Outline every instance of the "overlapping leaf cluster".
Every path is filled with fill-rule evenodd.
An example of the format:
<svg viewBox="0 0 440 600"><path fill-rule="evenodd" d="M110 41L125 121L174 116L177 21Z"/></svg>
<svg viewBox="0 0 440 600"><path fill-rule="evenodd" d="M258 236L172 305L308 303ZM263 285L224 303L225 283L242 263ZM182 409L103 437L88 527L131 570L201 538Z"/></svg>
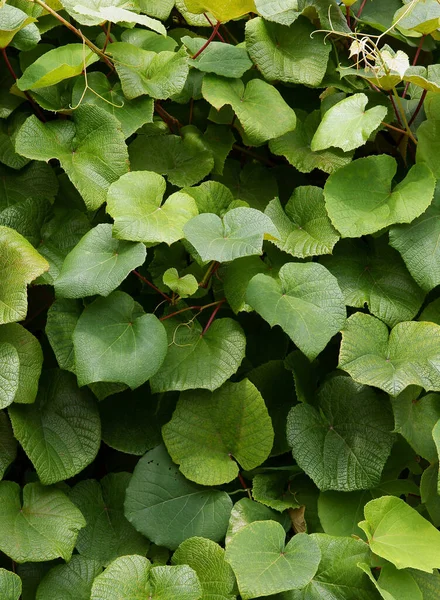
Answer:
<svg viewBox="0 0 440 600"><path fill-rule="evenodd" d="M440 69L439 65L440 5L436 0L121 0L0 0L0 476L0 600L232 600L270 597L279 600L437 600L440 596L440 295Z"/></svg>

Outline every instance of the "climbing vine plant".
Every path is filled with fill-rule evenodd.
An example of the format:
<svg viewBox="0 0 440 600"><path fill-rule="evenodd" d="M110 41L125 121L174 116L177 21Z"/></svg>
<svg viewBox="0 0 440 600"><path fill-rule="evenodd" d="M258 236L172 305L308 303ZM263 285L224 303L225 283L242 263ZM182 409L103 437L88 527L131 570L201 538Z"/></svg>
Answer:
<svg viewBox="0 0 440 600"><path fill-rule="evenodd" d="M0 0L0 571L0 600L245 600L268 597L281 600L434 600L440 598L440 483L440 186L440 2L431 0Z"/></svg>

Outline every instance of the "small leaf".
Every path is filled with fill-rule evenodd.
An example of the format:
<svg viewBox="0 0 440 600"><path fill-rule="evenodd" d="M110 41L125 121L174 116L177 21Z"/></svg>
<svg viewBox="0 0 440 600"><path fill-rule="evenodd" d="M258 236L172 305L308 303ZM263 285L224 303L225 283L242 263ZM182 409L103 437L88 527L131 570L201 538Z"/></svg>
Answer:
<svg viewBox="0 0 440 600"><path fill-rule="evenodd" d="M102 571L101 565L97 561L91 560L75 554L68 563L53 567L43 578L38 587L37 596L38 600L54 600L57 598L69 598L73 592L76 600L90 600L91 589L93 581Z"/></svg>
<svg viewBox="0 0 440 600"><path fill-rule="evenodd" d="M271 240L277 247L295 257L302 258L324 254L331 254L334 246L339 239L339 235L333 227L328 217L325 207L322 189L314 186L301 186L296 188L291 197L283 209L279 200L275 199L268 204L265 213L273 222L279 233L278 239Z"/></svg>
<svg viewBox="0 0 440 600"><path fill-rule="evenodd" d="M256 12L254 0L184 0L187 10L193 13L198 14L209 12L219 21L224 22L240 17L250 12Z"/></svg>
<svg viewBox="0 0 440 600"><path fill-rule="evenodd" d="M132 270L144 263L146 255L146 250L144 244L125 241L120 241L112 237L112 224L100 224L86 234L66 257L59 275L55 282L55 289L57 297L72 298L79 298L95 295L107 296L122 283Z"/></svg>
<svg viewBox="0 0 440 600"><path fill-rule="evenodd" d="M170 268L163 274L163 283L182 298L185 298L194 295L198 289L199 285L196 279L193 275L189 274L180 277L176 268Z"/></svg>
<svg viewBox="0 0 440 600"><path fill-rule="evenodd" d="M379 484L382 472L394 441L392 416L387 408L371 388L361 386L347 377L339 376L332 379L323 385L318 394L319 409L302 403L292 408L287 419L287 439L292 448L294 458L298 464L315 483L320 490L337 490L345 492L372 488Z"/></svg>
<svg viewBox="0 0 440 600"><path fill-rule="evenodd" d="M372 316L357 312L348 319L342 333L342 340L338 367L348 372L355 381L380 388L395 397L409 385L419 385L429 391L440 391L440 370L439 366L440 352L438 341L440 337L440 326L427 322L403 322L396 325L390 333L384 323Z"/></svg>
<svg viewBox="0 0 440 600"><path fill-rule="evenodd" d="M222 219L215 214L205 213L195 217L185 224L184 229L185 237L196 250L204 262L212 260L220 262L226 262L247 256L262 254L263 240L269 237L278 238L278 232L269 217L255 209L240 207L228 211Z"/></svg>
<svg viewBox="0 0 440 600"><path fill-rule="evenodd" d="M11 425L7 415L5 411L0 411L0 438L1 442L0 449L0 480L1 480L10 464L15 460L17 451L17 442L14 437Z"/></svg>
<svg viewBox="0 0 440 600"><path fill-rule="evenodd" d="M397 169L397 162L388 155L379 155L359 159L333 173L328 179L324 189L327 211L333 224L343 237L356 237L376 232L394 223L409 223L425 211L432 201L435 185L435 180L429 168L422 164L414 165L403 180L391 191L391 183ZM365 189L371 190L370 194L365 194Z"/></svg>
<svg viewBox="0 0 440 600"><path fill-rule="evenodd" d="M89 210L97 210L105 201L108 187L128 170L128 159L124 136L116 119L98 106L85 105L78 108L73 115L73 121L52 121L43 125L35 116L29 117L20 130L16 142L16 151L20 154L36 160L46 161L57 158L69 177L82 196Z"/></svg>
<svg viewBox="0 0 440 600"><path fill-rule="evenodd" d="M79 390L72 374L62 371L54 371L46 374L42 381L35 403L27 406L13 405L9 410L15 436L32 462L42 483L48 485L67 479L79 473L95 459L100 445L101 432L98 410L93 396L86 390Z"/></svg>
<svg viewBox="0 0 440 600"><path fill-rule="evenodd" d="M0 226L0 324L23 320L26 316L27 310L27 285L49 269L49 264L31 245L23 236L8 227Z"/></svg>
<svg viewBox="0 0 440 600"><path fill-rule="evenodd" d="M54 559L60 557L66 561L70 560L79 530L86 524L83 516L63 492L58 489L45 487L39 483L28 483L22 490L23 498L21 502L21 489L15 482L3 481L0 485L0 498L2 509L0 516L0 550L16 562L40 562Z"/></svg>
<svg viewBox="0 0 440 600"><path fill-rule="evenodd" d="M236 373L245 355L246 340L244 332L237 321L227 318L215 320L207 331L203 335L203 330L198 321L193 321L189 324L173 318L163 321L168 338L168 352L160 369L152 378L150 384L154 393L176 390L180 391L201 388L213 391L226 382L232 375Z"/></svg>
<svg viewBox="0 0 440 600"><path fill-rule="evenodd" d="M13 572L0 568L0 590L2 594L2 600L18 600L21 598L22 588L22 583L20 577Z"/></svg>
<svg viewBox="0 0 440 600"><path fill-rule="evenodd" d="M213 393L206 391L189 391L181 395L171 420L162 429L163 440L173 461L180 465L180 471L189 479L203 485L217 485L229 482L236 478L239 472L238 462L244 470L251 470L257 467L267 459L272 448L274 435L270 418L263 399L255 386L249 380L245 379L238 383L229 382Z"/></svg>
<svg viewBox="0 0 440 600"><path fill-rule="evenodd" d="M281 525L273 521L258 521L250 524L237 532L230 541L226 549L226 559L231 565L236 575L241 597L245 600L262 596L267 596L289 590L302 588L308 584L316 573L320 561L321 555L318 544L308 534L297 534L285 545L285 531Z"/></svg>
<svg viewBox="0 0 440 600"><path fill-rule="evenodd" d="M142 457L136 467L127 490L125 505L125 515L135 528L156 544L175 549L185 540L195 536L204 537L219 542L225 535L232 506L232 501L227 493L210 488L204 488L186 480L171 460L163 446L159 446Z"/></svg>
<svg viewBox="0 0 440 600"><path fill-rule="evenodd" d="M365 520L359 523L359 527L366 533L372 552L394 564L398 569L413 568L429 573L440 566L440 532L414 509L399 498L391 496L384 496L368 502L364 509Z"/></svg>
<svg viewBox="0 0 440 600"><path fill-rule="evenodd" d="M278 278L263 274L258 274L251 280L247 289L246 300L271 326L279 325L310 360L316 357L324 348L332 337L343 327L346 317L344 300L335 278L323 267L315 263L287 263L280 269Z"/></svg>
<svg viewBox="0 0 440 600"><path fill-rule="evenodd" d="M145 383L161 366L167 351L167 342L165 329L156 316L152 314L145 314L141 306L128 295L120 291L116 291L106 298L99 298L86 307L79 319L73 335L75 353L76 371L80 386L95 382L102 381L125 383L133 389Z"/></svg>
<svg viewBox="0 0 440 600"><path fill-rule="evenodd" d="M77 43L73 44L67 44L54 49L47 52L34 61L24 72L22 76L17 80L17 85L20 90L35 90L54 85L66 79L80 75L82 71L92 64L98 61L99 57L92 51L83 44Z"/></svg>
<svg viewBox="0 0 440 600"><path fill-rule="evenodd" d="M279 522L287 532L291 527L291 522L286 513L282 514L271 509L258 502L252 500L248 498L242 498L233 507L226 536L226 544L228 544L234 535L241 529L247 525L256 521L272 521Z"/></svg>
<svg viewBox="0 0 440 600"><path fill-rule="evenodd" d="M150 244L165 242L170 245L184 236L183 226L198 213L194 200L185 193L179 192L173 194L162 204L163 197L166 187L165 179L156 173L145 171L126 173L117 181L110 186L107 199L107 211L116 220L112 230L116 238L128 240L139 241Z"/></svg>
<svg viewBox="0 0 440 600"><path fill-rule="evenodd" d="M207 48L196 58L189 63L202 72L214 73L218 75L234 78L242 77L244 73L252 67L252 63L245 48L219 42L211 42ZM207 41L202 38L196 38L185 36L181 38L183 43L188 49L191 55L195 55L203 46Z"/></svg>
<svg viewBox="0 0 440 600"><path fill-rule="evenodd" d="M274 473L260 473L255 475L252 482L252 496L256 501L281 513L285 510L299 508L299 504L294 491L294 483L288 473L282 472Z"/></svg>

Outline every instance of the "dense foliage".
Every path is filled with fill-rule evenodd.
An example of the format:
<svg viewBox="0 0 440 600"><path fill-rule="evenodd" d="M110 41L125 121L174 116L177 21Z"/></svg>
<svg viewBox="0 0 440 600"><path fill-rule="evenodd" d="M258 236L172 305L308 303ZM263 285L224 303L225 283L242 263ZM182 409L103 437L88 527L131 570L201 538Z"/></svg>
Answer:
<svg viewBox="0 0 440 600"><path fill-rule="evenodd" d="M434 600L440 599L440 394L440 65L440 2L434 0L91 0L0 0L0 478L0 600L228 600L270 597L283 600Z"/></svg>

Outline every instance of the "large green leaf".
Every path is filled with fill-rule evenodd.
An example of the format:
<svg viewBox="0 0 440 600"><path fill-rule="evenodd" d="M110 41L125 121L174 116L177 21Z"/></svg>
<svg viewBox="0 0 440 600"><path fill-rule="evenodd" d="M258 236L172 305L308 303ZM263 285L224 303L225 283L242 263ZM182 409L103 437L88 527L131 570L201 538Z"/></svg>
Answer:
<svg viewBox="0 0 440 600"><path fill-rule="evenodd" d="M344 325L346 316L344 300L336 279L323 266L313 263L287 263L280 269L278 278L263 274L258 274L252 278L247 289L246 300L271 326L279 325L310 360L314 358L322 351L329 341Z"/></svg>
<svg viewBox="0 0 440 600"><path fill-rule="evenodd" d="M326 72L328 59L331 48L329 44L325 44L321 33L310 34L315 33L315 28L306 17L300 17L289 27L266 21L261 18L250 19L246 26L246 47L254 63L266 79L272 81L279 80L284 82L314 86L319 86Z"/></svg>
<svg viewBox="0 0 440 600"><path fill-rule="evenodd" d="M75 554L68 563L53 567L43 578L38 586L37 596L38 600L90 600L91 589L93 581L101 572L102 568L99 562Z"/></svg>
<svg viewBox="0 0 440 600"><path fill-rule="evenodd" d="M235 600L236 596L234 592L235 586L235 576L230 566L225 560L225 551L217 544L208 539L199 537L193 537L183 542L172 556L172 565L189 565L196 573L199 579L202 589L202 595L200 600Z"/></svg>
<svg viewBox="0 0 440 600"><path fill-rule="evenodd" d="M386 325L375 317L357 312L348 319L342 333L342 340L338 367L348 372L355 381L380 388L395 397L409 385L419 385L427 390L440 391L440 326L427 322L403 322L396 325L390 333Z"/></svg>
<svg viewBox="0 0 440 600"><path fill-rule="evenodd" d="M79 319L73 335L76 373L80 385L103 381L124 383L134 389L142 384L155 374L164 360L167 350L167 341L165 329L154 314L145 314L141 306L124 292L116 291L106 298L99 298L86 307Z"/></svg>
<svg viewBox="0 0 440 600"><path fill-rule="evenodd" d="M273 2L273 0L255 0L255 3L258 13L268 21L279 23L283 25L291 25L298 17L300 13L298 4L298 0L278 0L277 2Z"/></svg>
<svg viewBox="0 0 440 600"><path fill-rule="evenodd" d="M391 191L391 183L397 169L397 162L389 155L379 155L359 159L341 168L330 176L324 188L327 210L333 224L343 237L356 237L376 232L394 223L409 223L422 214L430 204L434 195L435 180L429 168L423 164L418 164L412 167L405 178Z"/></svg>
<svg viewBox="0 0 440 600"><path fill-rule="evenodd" d="M32 162L18 172L15 170L0 165L0 208L2 211L16 204L22 203L30 198L37 200L45 200L54 198L58 190L58 181L53 170L48 164Z"/></svg>
<svg viewBox="0 0 440 600"><path fill-rule="evenodd" d="M312 140L311 148L314 152L326 149L330 147L337 147L347 152L365 144L369 137L380 125L387 113L387 107L379 105L367 110L368 97L364 94L355 94L344 99L331 107L325 114Z"/></svg>
<svg viewBox="0 0 440 600"><path fill-rule="evenodd" d="M203 388L212 391L220 387L230 377L236 373L245 355L246 340L243 330L237 321L227 318L215 320L204 334L202 327L198 321L187 323L173 318L163 321L168 338L168 351L162 366L151 379L151 387L154 393L175 390L181 391L191 389Z"/></svg>
<svg viewBox="0 0 440 600"><path fill-rule="evenodd" d="M428 165L437 179L440 175L440 163L438 155L438 150L440 146L440 120L437 118L431 118L423 121L417 130L418 143L417 152L417 162Z"/></svg>
<svg viewBox="0 0 440 600"><path fill-rule="evenodd" d="M66 79L80 75L82 71L92 64L99 60L98 56L84 45L79 43L69 44L48 51L31 64L17 81L17 85L20 90L35 90L54 85Z"/></svg>
<svg viewBox="0 0 440 600"><path fill-rule="evenodd" d="M169 16L171 11L173 8L175 3L174 0L139 0L139 4L142 11L149 15L162 20L166 20Z"/></svg>
<svg viewBox="0 0 440 600"><path fill-rule="evenodd" d="M120 556L135 554L145 555L150 544L125 518L123 510L126 490L131 478L129 473L120 472L107 474L100 482L91 479L79 482L72 490L69 495L70 500L76 505L85 517L87 524L79 533L76 545L78 552L83 556L95 560L101 565L105 566Z"/></svg>
<svg viewBox="0 0 440 600"><path fill-rule="evenodd" d="M112 237L112 224L100 224L91 230L82 238L65 259L59 275L55 282L55 289L57 297L72 298L81 298L86 296L99 295L106 296L119 286L132 270L144 263L146 255L146 250L144 244L127 241L120 241Z"/></svg>
<svg viewBox="0 0 440 600"><path fill-rule="evenodd" d="M85 526L85 520L80 512L61 490L44 486L39 483L29 483L21 490L16 482L4 481L0 483L0 498L2 509L0 516L0 550L16 562L40 562L60 557L67 561L71 557L79 530Z"/></svg>
<svg viewBox="0 0 440 600"><path fill-rule="evenodd" d="M175 549L186 539L196 536L205 537L214 541L220 541L225 535L232 506L232 501L226 492L201 487L186 480L171 460L163 446L159 446L147 454L138 462L127 490L125 505L125 515L135 528L156 544Z"/></svg>
<svg viewBox="0 0 440 600"><path fill-rule="evenodd" d="M391 228L390 233L390 243L401 255L413 278L423 290L428 291L440 284L440 248L438 242L440 227L440 187L437 186L433 202L422 215L407 225L398 225Z"/></svg>
<svg viewBox="0 0 440 600"><path fill-rule="evenodd" d="M208 391L188 391L181 395L171 420L162 429L163 440L173 461L180 465L180 471L189 479L203 485L217 485L229 482L238 477L239 467L237 463L245 470L255 469L268 458L273 444L274 434L270 418L263 399L255 386L249 380L245 379L238 383L227 382L219 389L212 393Z"/></svg>
<svg viewBox="0 0 440 600"><path fill-rule="evenodd" d="M383 469L394 441L392 416L388 408L370 387L358 385L351 378L340 376L332 379L322 386L318 394L319 409L303 403L292 408L287 419L287 439L292 448L294 458L299 465L321 490L329 490L350 491L366 489L377 486L380 480Z"/></svg>
<svg viewBox="0 0 440 600"><path fill-rule="evenodd" d="M394 25L405 33L416 36L421 34L426 35L434 32L440 28L440 7L436 0L423 0L413 5L408 6L409 0L404 1L405 6L401 7L394 15Z"/></svg>
<svg viewBox="0 0 440 600"><path fill-rule="evenodd" d="M86 390L79 390L73 375L63 371L54 371L45 375L41 382L37 398L34 404L26 406L14 405L9 408L14 434L31 460L42 483L47 485L70 478L80 472L95 459L100 445L101 432L98 410L93 396Z"/></svg>
<svg viewBox="0 0 440 600"><path fill-rule="evenodd" d="M213 74L206 74L203 81L202 92L205 99L218 110L227 105L231 106L242 126L245 133L252 145L259 145L271 139L276 138L294 129L296 125L296 117L293 111L274 87L259 79L253 79L245 85L241 80L224 78ZM270 111L266 110L269 105L271 107Z"/></svg>
<svg viewBox="0 0 440 600"><path fill-rule="evenodd" d="M265 213L273 222L279 233L278 239L270 240L280 249L296 257L301 258L323 254L331 254L334 246L339 239L339 235L333 227L326 212L322 189L314 186L298 186L283 209L279 200L275 199L268 204Z"/></svg>
<svg viewBox="0 0 440 600"><path fill-rule="evenodd" d="M145 95L158 99L166 99L181 92L185 84L189 70L188 57L184 47L177 52L163 51L159 53L142 49L126 42L119 42L111 44L110 52L118 74L120 78L124 95L130 100Z"/></svg>
<svg viewBox="0 0 440 600"><path fill-rule="evenodd" d="M32 246L24 237L11 228L0 226L0 324L9 323L25 319L27 311L27 285L43 273L49 269L49 264Z"/></svg>
<svg viewBox="0 0 440 600"><path fill-rule="evenodd" d="M252 67L252 63L245 48L219 42L211 42L207 48L195 59L190 61L190 64L203 72L213 73L226 77L239 78L248 70ZM194 56L203 46L207 41L202 38L196 38L185 36L181 40Z"/></svg>
<svg viewBox="0 0 440 600"><path fill-rule="evenodd" d="M157 244L163 242L170 244L184 237L183 226L198 213L195 201L187 194L180 192L173 194L162 204L166 183L163 177L154 172L140 171L125 174L117 181L110 186L107 199L107 211L116 220L112 230L116 238L128 240L139 241L150 244Z"/></svg>
<svg viewBox="0 0 440 600"><path fill-rule="evenodd" d="M256 12L255 7L254 0L184 0L187 10L193 13L197 14L209 12L218 20L222 22L226 22L232 19L235 19L250 12Z"/></svg>
<svg viewBox="0 0 440 600"><path fill-rule="evenodd" d="M413 568L429 573L440 566L440 532L414 509L399 498L392 496L385 496L371 501L364 507L365 520L358 524L366 534L372 552L394 564L398 569Z"/></svg>
<svg viewBox="0 0 440 600"><path fill-rule="evenodd" d="M281 525L273 521L259 521L250 524L238 531L232 538L226 548L226 559L231 565L236 575L241 597L245 600L262 596L267 596L288 590L303 588L311 581L317 570L321 557L318 544L306 534L295 535L286 545L285 540L285 531Z"/></svg>
<svg viewBox="0 0 440 600"><path fill-rule="evenodd" d="M6 412L0 410L0 480L2 479L8 467L15 459L17 451L17 442L14 437L11 425Z"/></svg>
<svg viewBox="0 0 440 600"><path fill-rule="evenodd" d="M337 279L347 305L362 308L366 304L372 314L378 317L391 327L402 321L412 320L418 312L424 299L424 293L411 277L399 255L389 247L386 240L382 238L363 240L343 240L338 244L330 257L323 257L320 261Z"/></svg>
<svg viewBox="0 0 440 600"><path fill-rule="evenodd" d="M128 156L123 134L118 121L111 115L99 107L87 105L78 108L73 115L73 121L52 121L43 125L35 116L29 117L18 133L16 141L16 151L22 155L36 160L47 161L54 158L58 159L74 185L83 197L89 210L97 210L106 199L106 194L109 186L128 170Z"/></svg>
<svg viewBox="0 0 440 600"><path fill-rule="evenodd" d="M109 600L113 598L136 600L173 600L177 598L181 600L199 600L202 591L200 583L194 570L187 565L171 566L161 566L151 567L151 563L147 558L137 555L119 557L110 564L106 570L94 580L90 600Z"/></svg>
<svg viewBox="0 0 440 600"><path fill-rule="evenodd" d="M259 256L250 256L239 259L236 259L232 262L222 265L219 271L223 286L224 293L230 307L236 313L243 311L249 312L253 310L246 302L246 291L249 283L254 276L260 273L265 273L269 272L270 268Z"/></svg>
<svg viewBox="0 0 440 600"><path fill-rule="evenodd" d="M7 47L13 39L15 35L29 24L34 22L36 19L28 15L26 12L8 4L6 5L3 1L0 5L0 48L2 49Z"/></svg>
<svg viewBox="0 0 440 600"><path fill-rule="evenodd" d="M15 573L2 568L0 568L0 589L2 596L2 600L17 600L21 597L22 589L22 583L20 577Z"/></svg>
<svg viewBox="0 0 440 600"><path fill-rule="evenodd" d="M255 209L243 207L239 207L228 211L222 219L215 214L207 213L196 216L183 226L185 237L196 250L198 254L205 263L211 260L221 262L227 262L246 256L262 254L263 239L271 238L278 238L278 231L268 216Z"/></svg>

